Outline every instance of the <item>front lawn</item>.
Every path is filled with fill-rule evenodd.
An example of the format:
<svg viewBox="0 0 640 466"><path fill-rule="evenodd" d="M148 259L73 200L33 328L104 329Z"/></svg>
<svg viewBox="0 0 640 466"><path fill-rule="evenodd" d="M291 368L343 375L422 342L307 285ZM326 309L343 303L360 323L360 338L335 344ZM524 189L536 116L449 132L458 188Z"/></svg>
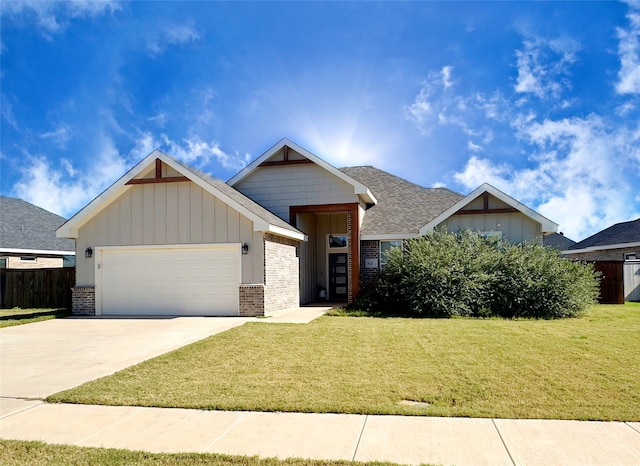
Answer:
<svg viewBox="0 0 640 466"><path fill-rule="evenodd" d="M365 317L323 317L307 325L258 322L246 324L106 377L49 397L48 401L93 404L150 406L234 410L353 413L514 418L539 418L640 421L640 304L594 306L588 315L573 319L547 320L369 318Z"/></svg>
<svg viewBox="0 0 640 466"><path fill-rule="evenodd" d="M33 466L44 465L107 465L111 466L122 465L170 465L193 466L199 465L222 466L325 466L392 465L392 463L364 463L344 461L294 459L287 460L269 459L261 459L257 457L235 456L201 453L169 453L157 454L138 451L132 451L117 449L80 447L65 445L54 445L37 442L6 440L0 440L0 463L4 465L28 465Z"/></svg>
<svg viewBox="0 0 640 466"><path fill-rule="evenodd" d="M15 308L11 309L0 309L0 328L24 324L36 322L58 318L67 317L72 314L66 309L28 309Z"/></svg>

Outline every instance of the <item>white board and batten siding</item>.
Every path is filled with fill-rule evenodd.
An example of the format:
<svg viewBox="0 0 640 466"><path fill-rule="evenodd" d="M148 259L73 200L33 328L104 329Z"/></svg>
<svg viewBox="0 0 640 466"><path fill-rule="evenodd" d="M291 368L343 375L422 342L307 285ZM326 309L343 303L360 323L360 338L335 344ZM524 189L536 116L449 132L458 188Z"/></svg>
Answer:
<svg viewBox="0 0 640 466"><path fill-rule="evenodd" d="M211 245L100 247L96 249L96 315L190 315L213 316L237 316L239 312L239 296L238 289L241 279L241 244Z"/></svg>
<svg viewBox="0 0 640 466"><path fill-rule="evenodd" d="M80 228L76 246L78 253L76 286L90 286L95 285L96 257L84 258L84 251L88 246L94 250L98 247L187 245L238 244L248 243L249 253L241 256L241 283L262 283L264 279L262 233L253 231L253 222L222 201L192 182L134 185Z"/></svg>
<svg viewBox="0 0 640 466"><path fill-rule="evenodd" d="M359 201L353 187L341 179L314 163L304 164L260 167L233 187L277 215L285 221L289 221L289 206L354 203Z"/></svg>

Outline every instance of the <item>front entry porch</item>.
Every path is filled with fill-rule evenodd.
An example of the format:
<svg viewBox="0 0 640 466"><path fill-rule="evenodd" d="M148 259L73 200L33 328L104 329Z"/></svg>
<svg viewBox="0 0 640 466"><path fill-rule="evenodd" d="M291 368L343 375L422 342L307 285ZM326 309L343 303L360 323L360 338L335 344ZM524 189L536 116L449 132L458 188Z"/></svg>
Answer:
<svg viewBox="0 0 640 466"><path fill-rule="evenodd" d="M308 242L301 243L299 252L300 266L300 304L322 301L341 302L351 302L358 291L359 277L359 222L358 218L359 210L358 204L340 204L301 206L290 207L291 224L308 236Z"/></svg>

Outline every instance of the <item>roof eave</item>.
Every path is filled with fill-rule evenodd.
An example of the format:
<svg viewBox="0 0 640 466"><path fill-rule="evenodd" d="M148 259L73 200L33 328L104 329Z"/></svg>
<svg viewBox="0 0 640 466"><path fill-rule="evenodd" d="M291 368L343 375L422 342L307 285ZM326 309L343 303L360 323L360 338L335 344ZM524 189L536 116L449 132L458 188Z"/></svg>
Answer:
<svg viewBox="0 0 640 466"><path fill-rule="evenodd" d="M640 247L640 242L632 242L630 243L620 243L608 245L597 246L593 246L577 249L570 249L562 251L563 254L575 254L592 252L596 251L616 249Z"/></svg>

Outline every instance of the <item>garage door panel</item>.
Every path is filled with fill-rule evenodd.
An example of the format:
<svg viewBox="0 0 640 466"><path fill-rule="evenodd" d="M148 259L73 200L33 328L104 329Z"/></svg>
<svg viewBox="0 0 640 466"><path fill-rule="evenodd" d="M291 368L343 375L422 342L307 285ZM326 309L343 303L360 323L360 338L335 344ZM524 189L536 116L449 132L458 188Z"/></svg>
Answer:
<svg viewBox="0 0 640 466"><path fill-rule="evenodd" d="M101 267L98 272L101 277L102 314L177 315L238 315L239 300L240 268L240 250L238 245L224 245L206 248L199 247L163 248L104 248L102 252Z"/></svg>

